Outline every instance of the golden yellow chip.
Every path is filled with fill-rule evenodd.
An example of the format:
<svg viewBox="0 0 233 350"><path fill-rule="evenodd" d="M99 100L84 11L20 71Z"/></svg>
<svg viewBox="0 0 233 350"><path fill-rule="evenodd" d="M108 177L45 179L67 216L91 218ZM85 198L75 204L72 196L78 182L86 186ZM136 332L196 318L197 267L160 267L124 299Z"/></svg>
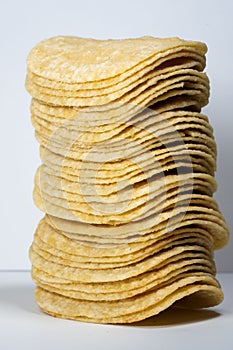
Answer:
<svg viewBox="0 0 233 350"><path fill-rule="evenodd" d="M209 79L204 71L207 46L202 43L173 38L162 39L150 37L119 40L98 40L73 37L56 37L43 41L30 51L27 61L26 87L32 97L31 118L40 147L41 165L36 172L33 196L35 203L46 215L38 225L29 253L32 266L32 277L36 285L36 300L41 309L50 315L88 322L107 323L133 323L159 313L178 301L182 306L207 307L216 305L224 299L221 288L215 277L214 249L222 248L228 242L229 230L213 196L217 186L214 176L216 165L216 145L208 117L200 113L209 100Z"/></svg>
<svg viewBox="0 0 233 350"><path fill-rule="evenodd" d="M200 293L197 299L192 302L192 307L207 307L216 305L222 301L223 295L215 279L207 273L198 273L191 276L184 277L159 289L153 289L148 293L119 301L83 301L65 297L58 294L49 292L44 289L38 287L36 291L36 298L39 305L45 312L56 316L92 322L103 323L126 323L135 322L157 314L166 308L170 306L176 301L195 293Z"/></svg>
<svg viewBox="0 0 233 350"><path fill-rule="evenodd" d="M171 38L163 39L146 36L141 38L118 40L98 40L83 38L63 36L65 37L56 37L42 41L36 47L32 49L28 57L27 62L29 70L35 74L50 80L73 83L90 83L88 82L107 80L107 85L114 84L114 76L118 80L137 73L142 68L159 58L186 49L204 56L207 50L206 45L199 42L186 41L178 38ZM119 79L119 73L122 77Z"/></svg>

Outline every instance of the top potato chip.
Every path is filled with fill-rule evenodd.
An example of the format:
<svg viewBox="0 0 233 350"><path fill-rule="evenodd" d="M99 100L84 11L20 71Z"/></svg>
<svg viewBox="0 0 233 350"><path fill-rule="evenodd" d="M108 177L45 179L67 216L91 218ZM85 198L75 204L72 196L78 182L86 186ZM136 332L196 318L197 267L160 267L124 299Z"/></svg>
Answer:
<svg viewBox="0 0 233 350"><path fill-rule="evenodd" d="M67 36L61 36L48 39L43 41L33 48L29 55L27 60L28 68L31 72L45 78L53 80L72 83L82 83L105 80L113 78L120 74L125 73L126 76L132 75L133 71L136 71L148 64L150 59L152 61L159 58L163 55L173 52L180 48L188 48L192 51L197 51L204 55L207 50L206 45L199 42L187 41L176 38L167 38L163 39L146 36L141 38L118 40L99 40L75 37ZM112 81L108 81L109 86Z"/></svg>

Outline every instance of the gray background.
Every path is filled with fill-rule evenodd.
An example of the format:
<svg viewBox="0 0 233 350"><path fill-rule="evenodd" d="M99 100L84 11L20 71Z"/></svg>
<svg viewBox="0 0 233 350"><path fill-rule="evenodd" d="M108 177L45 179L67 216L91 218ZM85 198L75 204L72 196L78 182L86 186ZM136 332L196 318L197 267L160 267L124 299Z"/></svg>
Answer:
<svg viewBox="0 0 233 350"><path fill-rule="evenodd" d="M0 31L1 35L0 78L1 152L1 197L0 201L1 223L0 269L29 269L28 248L32 240L33 233L42 214L33 206L32 197L33 179L36 168L39 164L38 145L34 139L29 110L30 98L24 88L26 69L26 57L30 49L42 39L57 35L73 35L98 38L119 38L149 35L161 37L174 36L207 42L209 48L207 66L207 70L211 83L211 96L210 103L204 110L215 130L215 135L218 146L218 170L216 175L219 186L216 198L231 230L233 226L232 206L233 190L232 182L233 178L233 138L232 134L233 124L232 112L233 92L232 84L233 72L233 32L232 19L233 5L232 1L206 1L202 0L190 1L185 0L167 1L131 0L103 1L63 1L48 0L32 1L0 1ZM232 239L228 247L216 253L218 271L233 271Z"/></svg>

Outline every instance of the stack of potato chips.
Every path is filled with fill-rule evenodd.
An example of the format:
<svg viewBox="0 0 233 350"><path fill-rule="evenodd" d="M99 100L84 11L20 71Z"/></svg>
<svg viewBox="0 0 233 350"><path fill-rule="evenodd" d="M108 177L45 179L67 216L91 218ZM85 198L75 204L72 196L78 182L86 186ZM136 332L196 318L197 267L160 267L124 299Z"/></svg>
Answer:
<svg viewBox="0 0 233 350"><path fill-rule="evenodd" d="M187 41L176 38L160 39L150 37L122 40L97 40L74 37L56 37L41 42L29 53L26 87L32 96L31 113L36 137L40 144L42 164L37 171L35 179L34 198L36 205L46 214L38 225L30 251L33 279L37 285L36 298L39 306L47 313L54 316L99 323L126 323L138 321L157 314L176 302L189 307L208 307L221 303L223 296L219 283L215 278L214 249L222 248L228 242L228 228L213 197L216 187L214 176L216 161L216 147L211 127L206 116L200 113L202 107L208 103L209 91L209 81L204 71L206 48L204 43Z"/></svg>

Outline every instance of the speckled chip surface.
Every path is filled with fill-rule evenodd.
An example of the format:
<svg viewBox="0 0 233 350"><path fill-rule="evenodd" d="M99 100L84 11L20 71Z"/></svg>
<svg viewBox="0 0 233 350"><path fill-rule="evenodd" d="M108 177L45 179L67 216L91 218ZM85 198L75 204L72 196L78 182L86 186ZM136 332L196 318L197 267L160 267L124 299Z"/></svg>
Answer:
<svg viewBox="0 0 233 350"><path fill-rule="evenodd" d="M36 171L33 194L35 204L45 215L38 225L29 252L32 268L32 278L36 285L36 299L40 309L52 316L94 323L133 323L155 315L179 302L183 307L192 308L212 307L223 301L223 293L215 275L214 250L222 248L228 243L229 229L213 196L218 186L215 179L216 161L216 144L213 131L207 116L200 111L208 104L210 87L205 69L207 46L203 43L174 38L155 38L148 36L140 38L116 40L101 40L62 36L44 40L32 49L27 60L26 88L32 97L30 112L36 138L40 146L41 164Z"/></svg>

